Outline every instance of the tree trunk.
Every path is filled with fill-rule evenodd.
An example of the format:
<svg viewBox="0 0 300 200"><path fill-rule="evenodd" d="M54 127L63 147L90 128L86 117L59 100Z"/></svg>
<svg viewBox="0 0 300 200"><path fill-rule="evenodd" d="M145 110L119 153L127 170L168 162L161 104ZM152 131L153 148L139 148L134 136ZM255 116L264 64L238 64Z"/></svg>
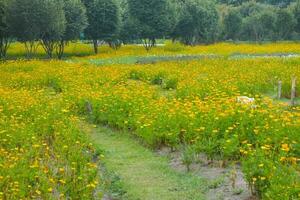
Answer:
<svg viewBox="0 0 300 200"><path fill-rule="evenodd" d="M54 40L50 40L44 39L43 41L42 39L42 43L41 41L43 47L49 58L52 58L53 56L53 52L55 48L55 42Z"/></svg>
<svg viewBox="0 0 300 200"><path fill-rule="evenodd" d="M153 37L151 40L151 47L155 47L156 45L156 41Z"/></svg>
<svg viewBox="0 0 300 200"><path fill-rule="evenodd" d="M9 47L10 41L8 38L3 38L5 37L1 38L0 39L0 59L4 59L6 56L7 51Z"/></svg>
<svg viewBox="0 0 300 200"><path fill-rule="evenodd" d="M143 39L143 45L146 50L146 51L150 51L152 47L156 46L155 45L155 41L156 43L155 39Z"/></svg>
<svg viewBox="0 0 300 200"><path fill-rule="evenodd" d="M36 41L31 41L23 43L25 44L26 56L27 58L31 58L36 52L38 45Z"/></svg>
<svg viewBox="0 0 300 200"><path fill-rule="evenodd" d="M58 59L62 59L64 52L65 45L65 41L63 40L62 40L58 42L56 49L56 53L58 57Z"/></svg>
<svg viewBox="0 0 300 200"><path fill-rule="evenodd" d="M94 49L94 53L97 54L98 54L98 41L97 40L93 40Z"/></svg>

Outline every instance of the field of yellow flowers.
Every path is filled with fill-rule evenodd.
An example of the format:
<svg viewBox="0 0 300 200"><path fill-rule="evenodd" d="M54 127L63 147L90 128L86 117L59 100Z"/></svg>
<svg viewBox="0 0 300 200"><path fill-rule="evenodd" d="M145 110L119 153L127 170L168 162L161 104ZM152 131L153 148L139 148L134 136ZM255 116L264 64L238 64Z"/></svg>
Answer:
<svg viewBox="0 0 300 200"><path fill-rule="evenodd" d="M277 89L277 84L280 79L283 83L283 96L289 99L292 75L300 78L300 58L281 58L232 59L225 57L219 58L204 58L200 60L159 62L151 64L141 64L129 65L113 64L102 67L86 63L49 60L24 60L6 61L0 65L0 199L30 199L73 198L90 199L95 198L97 188L101 181L96 178L98 162L96 150L89 143L88 136L79 129L80 117L87 115L96 123L107 125L116 128L129 130L151 148L166 146L176 149L183 145L188 145L197 153L204 153L212 160L222 160L226 162L240 162L249 185L264 199L300 199L300 107L290 107L286 102L272 99ZM201 47L185 47L169 44L164 47L152 49L151 55L164 55L213 53L227 55L234 53L296 53L300 51L300 44L241 45L223 44ZM87 47L79 44L85 57L79 59L107 58L134 55L148 55L140 47L128 46L116 51L104 47L99 55L91 56ZM255 97L255 102L251 105L237 102L239 96ZM18 55L19 47L11 49L11 55ZM67 50L72 53L74 46ZM300 94L299 86L296 93Z"/></svg>
<svg viewBox="0 0 300 200"><path fill-rule="evenodd" d="M84 59L121 57L128 56L135 56L164 55L189 54L213 54L222 55L226 56L234 54L258 54L295 53L300 53L300 44L298 43L285 42L281 43L269 43L261 45L253 44L245 44L219 43L210 45L189 47L191 46L185 46L178 43L173 44L173 43L168 42L162 47L157 47L153 49L149 52L145 51L143 46L129 45L124 46L117 50L112 49L107 46L103 46L99 49L100 53L94 56L93 50L90 45L83 43L73 43L67 46L66 45L65 56L70 57L83 57ZM8 58L15 58L24 57L26 54L24 49L24 45L19 43L13 43L8 51ZM37 50L34 56L40 58L45 58L46 56L42 47L38 46Z"/></svg>
<svg viewBox="0 0 300 200"><path fill-rule="evenodd" d="M89 143L86 135L82 133L76 125L78 122L79 118L71 113L68 109L71 104L61 93L63 92L58 84L60 76L57 69L51 67L57 63L47 62L33 62L17 61L3 64L0 64L0 158L0 199L63 199L70 198L91 199L94 195L94 191L99 182L97 175L98 171L97 168L98 160L94 158L96 154L95 150Z"/></svg>

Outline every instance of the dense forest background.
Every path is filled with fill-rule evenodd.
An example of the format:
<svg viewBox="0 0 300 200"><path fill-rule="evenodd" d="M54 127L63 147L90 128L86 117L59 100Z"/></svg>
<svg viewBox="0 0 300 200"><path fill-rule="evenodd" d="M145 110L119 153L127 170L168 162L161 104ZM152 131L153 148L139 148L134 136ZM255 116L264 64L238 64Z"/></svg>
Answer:
<svg viewBox="0 0 300 200"><path fill-rule="evenodd" d="M71 41L80 39L92 42L96 54L100 43L106 43L117 50L122 44L135 43L143 43L145 48L149 51L156 43L157 39L170 39L188 45L208 44L220 41L251 41L258 42L271 41L294 40L300 39L300 0L294 0L206 0L0 0L0 58L4 58L11 42L18 41L24 43L28 55L34 53L38 45L42 45L49 57L56 55L61 58L64 52L64 47Z"/></svg>

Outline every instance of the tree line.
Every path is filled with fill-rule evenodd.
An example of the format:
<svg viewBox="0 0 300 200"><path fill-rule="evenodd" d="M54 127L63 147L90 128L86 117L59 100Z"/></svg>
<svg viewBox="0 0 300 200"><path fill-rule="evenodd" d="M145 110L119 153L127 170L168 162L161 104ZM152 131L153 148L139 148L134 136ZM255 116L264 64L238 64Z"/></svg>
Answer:
<svg viewBox="0 0 300 200"><path fill-rule="evenodd" d="M18 41L24 44L28 56L33 55L40 44L50 58L56 55L59 59L63 57L65 47L70 42L80 39L92 42L96 54L100 43L107 43L112 48L117 49L123 44L142 42L147 51L155 45L157 39L171 39L187 45L208 44L223 40L242 41L257 41L296 40L300 38L300 0L197 0L0 0L0 59L5 57L11 42Z"/></svg>

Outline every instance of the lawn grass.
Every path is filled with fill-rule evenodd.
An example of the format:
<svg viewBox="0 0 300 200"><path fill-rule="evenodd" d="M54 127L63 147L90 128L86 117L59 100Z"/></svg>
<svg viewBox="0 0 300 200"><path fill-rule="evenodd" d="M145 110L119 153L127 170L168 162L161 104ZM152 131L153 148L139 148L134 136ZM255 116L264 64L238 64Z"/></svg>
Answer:
<svg viewBox="0 0 300 200"><path fill-rule="evenodd" d="M167 158L155 154L155 153L139 144L136 140L132 138L125 132L114 131L108 128L100 127L95 128L85 123L85 131L89 132L94 145L99 147L104 150L104 163L107 169L116 172L121 179L122 186L126 193L123 197L123 199L137 200L139 199L148 200L183 200L187 199L191 200L195 199L199 200L204 199L205 181L197 177L187 173L180 173L170 168Z"/></svg>

